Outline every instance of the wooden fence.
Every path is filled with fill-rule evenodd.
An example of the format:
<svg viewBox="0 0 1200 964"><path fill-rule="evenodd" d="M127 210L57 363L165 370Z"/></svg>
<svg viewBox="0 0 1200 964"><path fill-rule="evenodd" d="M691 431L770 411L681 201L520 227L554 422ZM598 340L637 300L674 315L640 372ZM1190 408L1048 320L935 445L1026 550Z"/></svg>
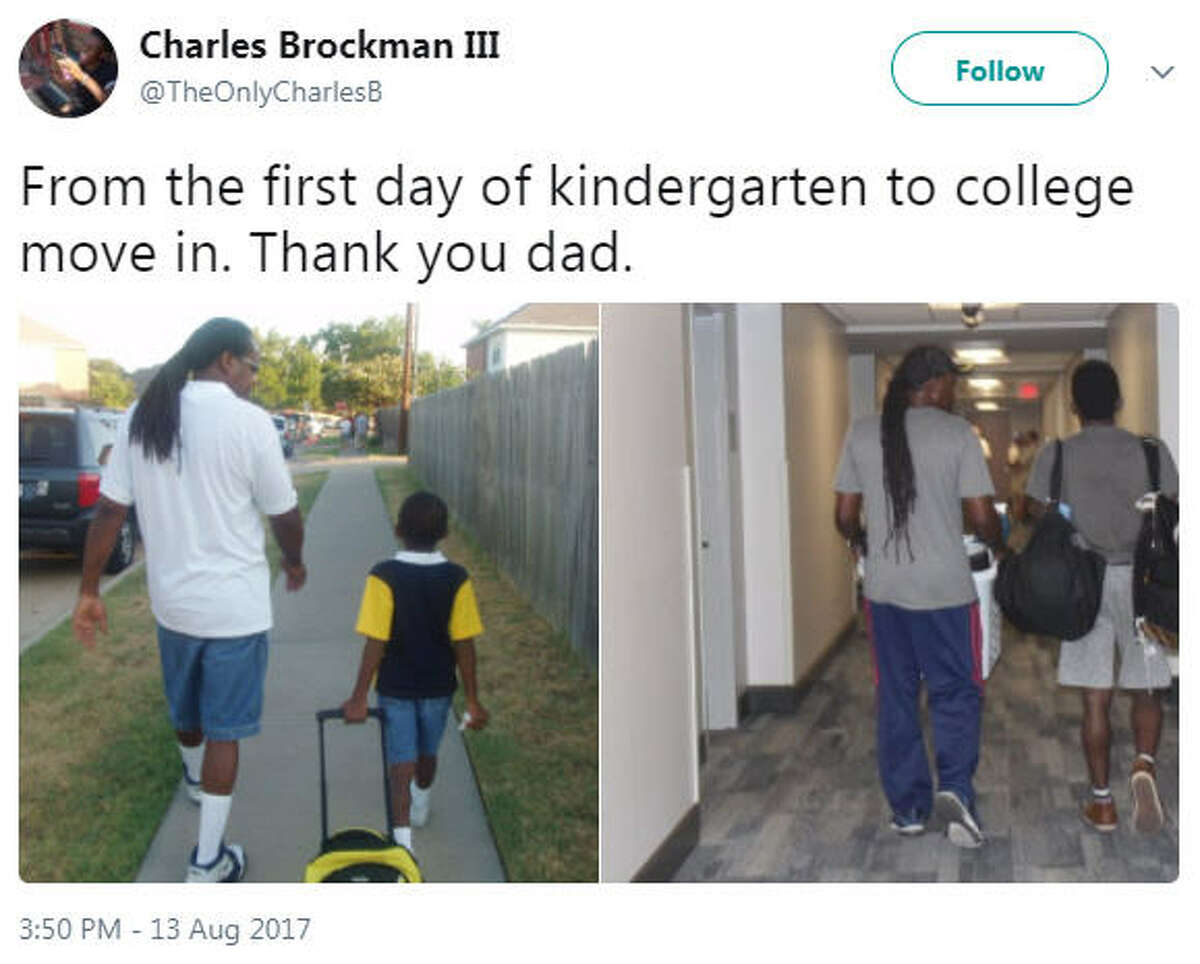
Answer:
<svg viewBox="0 0 1200 964"><path fill-rule="evenodd" d="M410 460L430 488L445 499L457 519L494 558L530 600L534 608L568 636L573 646L595 667L598 656L598 347L593 340L497 373L477 377L460 387L415 400L410 418Z"/></svg>

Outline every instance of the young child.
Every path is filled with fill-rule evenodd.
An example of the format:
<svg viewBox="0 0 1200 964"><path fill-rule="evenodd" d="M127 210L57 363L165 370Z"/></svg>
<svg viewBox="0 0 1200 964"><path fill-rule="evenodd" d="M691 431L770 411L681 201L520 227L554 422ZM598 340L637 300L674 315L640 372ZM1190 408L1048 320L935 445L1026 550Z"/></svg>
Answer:
<svg viewBox="0 0 1200 964"><path fill-rule="evenodd" d="M394 532L404 547L394 558L375 564L367 578L355 631L367 637L353 693L341 708L348 724L366 719L368 694L373 677L384 718L385 743L392 791L392 832L394 841L412 850L411 827L424 825L429 815L431 786L436 772L436 754L456 687L456 667L466 694L467 727L482 730L489 716L478 700L474 640L482 631L474 591L466 570L447 560L436 548L449 529L446 503L430 492L418 492L404 500Z"/></svg>

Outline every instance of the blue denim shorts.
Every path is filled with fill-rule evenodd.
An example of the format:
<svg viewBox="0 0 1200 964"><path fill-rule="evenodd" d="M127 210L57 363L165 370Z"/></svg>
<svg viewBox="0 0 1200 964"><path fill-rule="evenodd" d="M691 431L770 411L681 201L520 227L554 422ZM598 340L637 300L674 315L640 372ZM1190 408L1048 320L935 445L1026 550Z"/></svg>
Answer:
<svg viewBox="0 0 1200 964"><path fill-rule="evenodd" d="M158 639L165 693L174 727L179 731L202 730L208 740L229 741L242 739L259 733L268 648L266 631L242 637L200 638L176 632L158 625Z"/></svg>
<svg viewBox="0 0 1200 964"><path fill-rule="evenodd" d="M443 734L451 703L451 696L427 698L401 699L379 695L378 700L386 720L385 741L388 764L414 762L418 756L435 756Z"/></svg>

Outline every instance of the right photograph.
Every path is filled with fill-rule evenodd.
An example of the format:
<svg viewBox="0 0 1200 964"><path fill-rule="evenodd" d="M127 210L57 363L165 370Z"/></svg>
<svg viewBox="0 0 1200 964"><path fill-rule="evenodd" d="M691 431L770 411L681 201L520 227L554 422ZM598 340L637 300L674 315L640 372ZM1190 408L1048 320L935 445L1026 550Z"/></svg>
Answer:
<svg viewBox="0 0 1200 964"><path fill-rule="evenodd" d="M612 303L601 306L601 878L606 881L750 882L1172 882L1179 876L1179 687L1178 683L1179 311L1172 303Z"/></svg>

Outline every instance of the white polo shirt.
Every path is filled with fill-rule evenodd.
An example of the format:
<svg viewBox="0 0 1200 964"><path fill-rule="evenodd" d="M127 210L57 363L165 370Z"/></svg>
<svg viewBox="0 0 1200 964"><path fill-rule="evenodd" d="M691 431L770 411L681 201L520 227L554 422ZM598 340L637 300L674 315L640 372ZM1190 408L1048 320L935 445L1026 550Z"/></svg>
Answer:
<svg viewBox="0 0 1200 964"><path fill-rule="evenodd" d="M180 399L180 446L165 463L146 456L140 442L130 445L128 426L133 407L125 414L102 478L101 493L116 503L135 506L144 544L151 609L159 624L177 632L204 638L245 636L271 628L270 582L261 515L280 515L298 504L275 426L266 411L239 397L222 381L191 381L183 388Z"/></svg>

